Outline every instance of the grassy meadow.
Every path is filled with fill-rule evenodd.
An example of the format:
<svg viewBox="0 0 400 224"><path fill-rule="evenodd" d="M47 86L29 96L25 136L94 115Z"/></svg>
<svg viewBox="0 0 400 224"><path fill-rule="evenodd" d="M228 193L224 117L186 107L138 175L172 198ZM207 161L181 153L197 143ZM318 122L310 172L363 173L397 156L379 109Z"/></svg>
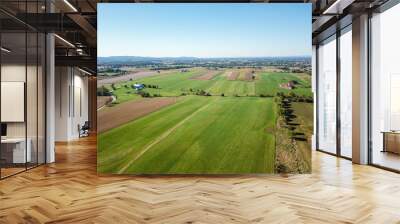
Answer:
<svg viewBox="0 0 400 224"><path fill-rule="evenodd" d="M134 173L271 173L274 169L274 128L276 120L276 106L272 99L264 98L248 98L185 96L176 104L163 109L114 129L99 136L99 166L100 172Z"/></svg>

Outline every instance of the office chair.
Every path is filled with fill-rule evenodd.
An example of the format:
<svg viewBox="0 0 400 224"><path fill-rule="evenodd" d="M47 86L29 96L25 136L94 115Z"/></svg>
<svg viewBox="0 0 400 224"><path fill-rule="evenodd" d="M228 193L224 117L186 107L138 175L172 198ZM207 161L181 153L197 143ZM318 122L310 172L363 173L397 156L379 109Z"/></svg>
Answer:
<svg viewBox="0 0 400 224"><path fill-rule="evenodd" d="M79 138L84 137L85 137L89 136L89 132L90 126L89 121L85 121L84 125L81 128L79 124L78 126L79 132Z"/></svg>

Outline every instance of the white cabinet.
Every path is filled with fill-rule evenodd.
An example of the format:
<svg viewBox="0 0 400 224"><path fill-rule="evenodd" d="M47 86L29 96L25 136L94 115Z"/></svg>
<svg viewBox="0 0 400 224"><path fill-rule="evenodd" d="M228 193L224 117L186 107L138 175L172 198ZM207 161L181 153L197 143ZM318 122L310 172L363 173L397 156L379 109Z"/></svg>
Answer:
<svg viewBox="0 0 400 224"><path fill-rule="evenodd" d="M25 143L25 138L8 138L6 139L2 139L1 142L2 146L4 146L8 148L11 148L12 152L12 163L16 163L17 164L21 163L30 162L32 161L32 152L31 154L32 142L30 138L29 140L29 137ZM25 151L25 145L27 142L27 146Z"/></svg>

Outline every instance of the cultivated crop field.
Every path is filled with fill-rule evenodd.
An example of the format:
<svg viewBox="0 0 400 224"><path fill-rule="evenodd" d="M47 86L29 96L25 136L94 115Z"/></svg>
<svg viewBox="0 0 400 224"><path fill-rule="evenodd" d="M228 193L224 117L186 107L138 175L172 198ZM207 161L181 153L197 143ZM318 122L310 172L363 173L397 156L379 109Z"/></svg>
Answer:
<svg viewBox="0 0 400 224"><path fill-rule="evenodd" d="M114 93L117 97L117 102L125 102L134 99L141 98L132 90L131 86L136 83L142 83L148 85L155 85L160 88L147 88L145 91L151 94L158 94L162 96L180 96L183 94L194 94L196 90L203 90L213 95L236 96L259 96L262 94L266 96L273 96L278 92L282 92L286 93L293 92L298 95L311 97L312 96L309 76L304 74L281 73L257 72L254 79L240 79L242 71L229 71L227 72L237 73L236 79L232 79L230 74L226 75L224 70L218 71L206 71L198 69L194 69L187 72L176 72L168 74L162 74L130 81L122 82L114 85ZM297 88L290 90L280 88L279 84L287 82L295 79L298 83ZM104 85L111 89L111 85Z"/></svg>
<svg viewBox="0 0 400 224"><path fill-rule="evenodd" d="M104 85L117 100L98 112L100 131L98 138L98 171L102 173L149 174L217 174L252 173L273 173L283 171L288 172L307 173L311 170L309 148L312 129L312 105L308 100L313 97L310 88L310 76L302 73L288 73L246 69L228 69L210 70L202 68L194 68L186 70L151 76ZM290 139L284 142L286 148L290 146L298 151L292 162L287 164L277 161L276 154L280 144L277 139ZM292 170L291 163L303 164L301 169ZM146 87L136 91L132 86L139 83ZM293 88L284 88L284 83L292 83ZM287 152L278 151L280 157L287 156ZM285 111L290 111L290 118L284 117ZM287 108L283 112L283 103ZM287 99L294 103L287 104ZM106 127L101 127L102 121Z"/></svg>

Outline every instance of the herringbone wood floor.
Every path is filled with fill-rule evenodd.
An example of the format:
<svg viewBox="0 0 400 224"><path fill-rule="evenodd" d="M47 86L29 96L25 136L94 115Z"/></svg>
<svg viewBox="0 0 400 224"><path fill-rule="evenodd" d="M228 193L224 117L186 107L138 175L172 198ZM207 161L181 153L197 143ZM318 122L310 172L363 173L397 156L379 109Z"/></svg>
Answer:
<svg viewBox="0 0 400 224"><path fill-rule="evenodd" d="M313 175L279 176L269 175L253 176L213 176L165 177L101 176L96 175L96 150L94 138L88 138L82 141L57 145L57 163L40 167L22 174L0 181L0 223L173 223L382 223L400 223L400 175L381 170L373 167L353 165L348 161L318 152L313 152Z"/></svg>

